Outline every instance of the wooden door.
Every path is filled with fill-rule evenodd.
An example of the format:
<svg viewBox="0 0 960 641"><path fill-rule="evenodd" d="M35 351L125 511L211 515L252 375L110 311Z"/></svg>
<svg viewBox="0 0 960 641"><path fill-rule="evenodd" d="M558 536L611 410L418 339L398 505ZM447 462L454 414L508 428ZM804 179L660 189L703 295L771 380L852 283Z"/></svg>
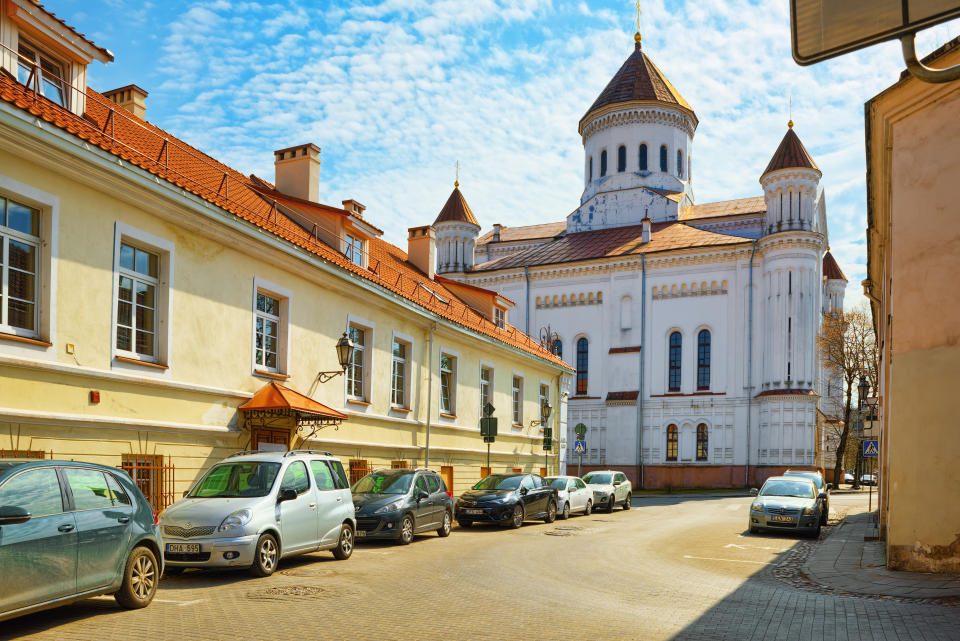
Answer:
<svg viewBox="0 0 960 641"><path fill-rule="evenodd" d="M255 450L276 451L284 451L289 450L289 445L290 431L285 429L276 429L260 427L252 428L251 449Z"/></svg>
<svg viewBox="0 0 960 641"><path fill-rule="evenodd" d="M489 467L482 466L480 469L480 476L481 480L485 478L491 474L491 468Z"/></svg>
<svg viewBox="0 0 960 641"><path fill-rule="evenodd" d="M441 470L440 474L443 481L446 487L447 491L452 493L454 489L454 484L453 466L441 466Z"/></svg>

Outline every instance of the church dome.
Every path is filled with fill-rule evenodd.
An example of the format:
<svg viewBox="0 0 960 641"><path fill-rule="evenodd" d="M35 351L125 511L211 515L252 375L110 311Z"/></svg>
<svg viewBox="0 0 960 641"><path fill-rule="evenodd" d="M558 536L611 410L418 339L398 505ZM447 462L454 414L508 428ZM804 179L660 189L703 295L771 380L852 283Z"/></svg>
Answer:
<svg viewBox="0 0 960 641"><path fill-rule="evenodd" d="M819 172L819 169L811 156L794 130L792 120L788 126L788 130L763 173L765 175L771 172L783 169L811 169Z"/></svg>

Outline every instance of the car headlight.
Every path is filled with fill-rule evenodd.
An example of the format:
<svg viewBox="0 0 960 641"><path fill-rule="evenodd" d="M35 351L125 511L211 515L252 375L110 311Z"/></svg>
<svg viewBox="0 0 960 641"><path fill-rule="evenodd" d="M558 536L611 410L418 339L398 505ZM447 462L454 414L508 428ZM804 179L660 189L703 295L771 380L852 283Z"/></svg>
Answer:
<svg viewBox="0 0 960 641"><path fill-rule="evenodd" d="M764 507L762 503L753 503L751 506L751 510L759 512L763 512Z"/></svg>
<svg viewBox="0 0 960 641"><path fill-rule="evenodd" d="M803 508L802 513L804 516L808 516L812 515L816 512L815 511L813 507L807 507Z"/></svg>
<svg viewBox="0 0 960 641"><path fill-rule="evenodd" d="M225 518L219 526L218 531L223 532L231 529L240 528L248 524L252 517L252 512L248 509L242 509L232 513Z"/></svg>
<svg viewBox="0 0 960 641"><path fill-rule="evenodd" d="M374 513L386 513L395 511L399 509L402 505L404 501L403 499L397 499L378 508Z"/></svg>

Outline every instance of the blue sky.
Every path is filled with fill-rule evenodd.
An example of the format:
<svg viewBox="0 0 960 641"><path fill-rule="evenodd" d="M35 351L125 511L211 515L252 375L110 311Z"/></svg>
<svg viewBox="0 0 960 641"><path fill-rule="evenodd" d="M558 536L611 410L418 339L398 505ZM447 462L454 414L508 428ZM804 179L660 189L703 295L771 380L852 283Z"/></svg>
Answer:
<svg viewBox="0 0 960 641"><path fill-rule="evenodd" d="M148 91L147 119L240 170L273 180L272 150L310 141L322 147L321 201L334 204L351 197L367 205L366 218L384 230L386 239L405 248L406 228L432 222L452 189L455 161L461 161L461 189L485 231L494 223L517 225L561 220L578 205L583 183L579 119L632 50L635 10L630 0L585 2L554 0L376 0L352 2L313 2L49 0L46 6L116 55L114 64L90 66L89 85L102 91L134 82ZM692 154L696 202L761 195L758 178L784 133L792 94L794 127L823 171L832 250L849 278L847 306L863 301L859 284L865 274L865 184L863 103L896 81L903 66L898 43L889 43L811 67L798 67L791 59L787 0L642 1L641 29L644 49L696 111L699 121ZM960 33L960 20L921 33L917 45L922 55Z"/></svg>

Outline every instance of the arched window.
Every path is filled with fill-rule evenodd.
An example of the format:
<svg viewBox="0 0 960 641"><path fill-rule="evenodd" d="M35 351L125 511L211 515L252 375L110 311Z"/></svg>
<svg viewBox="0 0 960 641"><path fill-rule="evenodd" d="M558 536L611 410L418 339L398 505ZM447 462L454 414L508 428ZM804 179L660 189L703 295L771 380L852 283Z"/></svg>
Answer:
<svg viewBox="0 0 960 641"><path fill-rule="evenodd" d="M683 178L683 162L682 151L678 149L677 152L677 173L678 177Z"/></svg>
<svg viewBox="0 0 960 641"><path fill-rule="evenodd" d="M607 152L604 148L601 153L600 160L600 178L606 176L607 168Z"/></svg>
<svg viewBox="0 0 960 641"><path fill-rule="evenodd" d="M682 337L679 332L673 332L669 338L669 354L668 391L673 392L679 392L681 384Z"/></svg>
<svg viewBox="0 0 960 641"><path fill-rule="evenodd" d="M626 148L623 144L618 147L618 160L617 171L621 173L626 171L626 163L627 159L626 152Z"/></svg>
<svg viewBox="0 0 960 641"><path fill-rule="evenodd" d="M553 353L557 356L562 359L562 340L558 338L553 341L552 348Z"/></svg>
<svg viewBox="0 0 960 641"><path fill-rule="evenodd" d="M576 367L576 395L586 395L588 388L588 340L585 338L580 338L577 342Z"/></svg>
<svg viewBox="0 0 960 641"><path fill-rule="evenodd" d="M678 456L678 429L676 425L670 424L667 429L666 440L666 461L676 461Z"/></svg>
<svg viewBox="0 0 960 641"><path fill-rule="evenodd" d="M639 148L639 168L641 171L645 171L648 169L647 150L647 144L641 144Z"/></svg>
<svg viewBox="0 0 960 641"><path fill-rule="evenodd" d="M709 330L704 329L699 332L698 337L697 378L697 389L702 391L710 389L710 369L711 347L711 334Z"/></svg>
<svg viewBox="0 0 960 641"><path fill-rule="evenodd" d="M663 144L660 149L660 167L661 171L666 172L668 171L667 146Z"/></svg>
<svg viewBox="0 0 960 641"><path fill-rule="evenodd" d="M593 178L593 160L591 155L588 160L588 182L592 182Z"/></svg>
<svg viewBox="0 0 960 641"><path fill-rule="evenodd" d="M696 438L696 461L706 461L708 458L708 430L707 425L702 423L697 427Z"/></svg>

